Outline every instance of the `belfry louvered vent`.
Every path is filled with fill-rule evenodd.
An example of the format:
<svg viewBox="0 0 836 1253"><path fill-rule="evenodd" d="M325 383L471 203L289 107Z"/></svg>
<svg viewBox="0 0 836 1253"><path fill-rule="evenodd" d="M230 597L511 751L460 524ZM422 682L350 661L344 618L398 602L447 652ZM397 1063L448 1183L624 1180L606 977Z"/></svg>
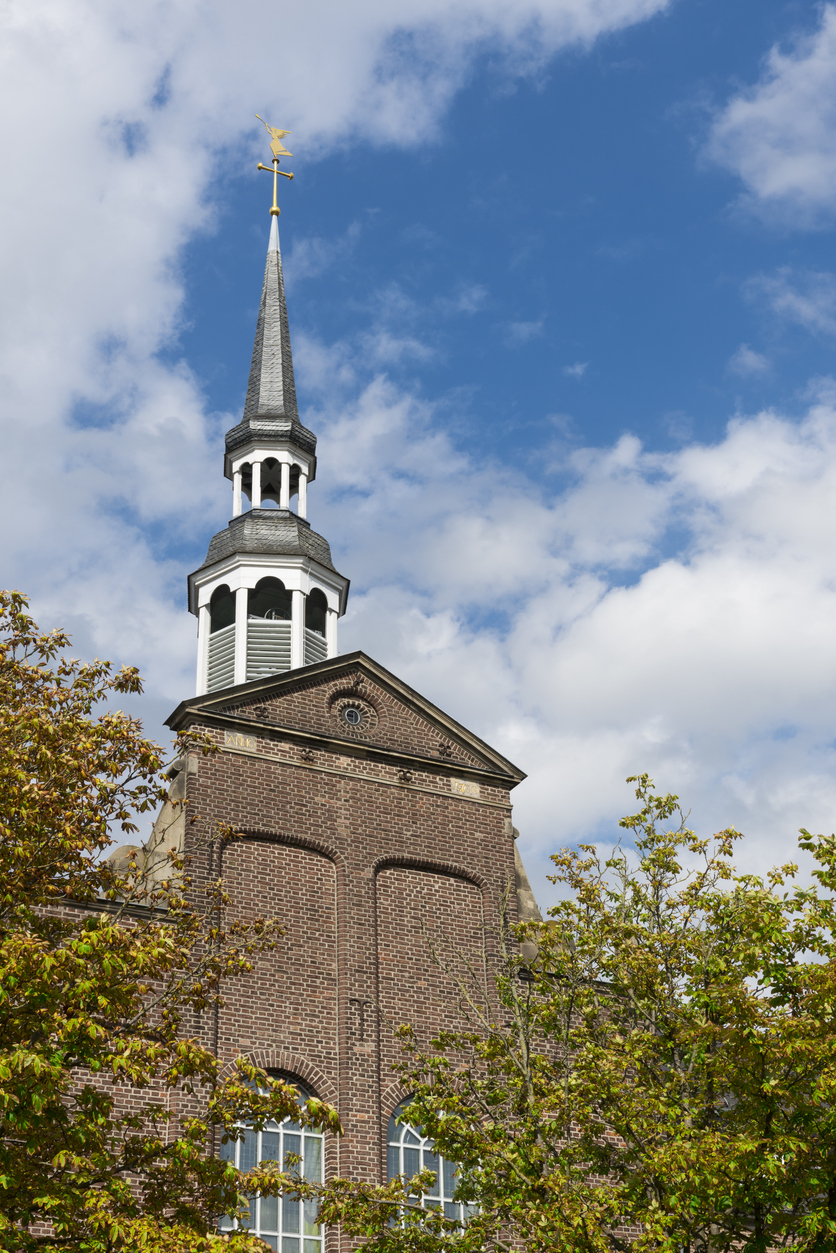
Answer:
<svg viewBox="0 0 836 1253"><path fill-rule="evenodd" d="M327 646L325 638L319 633L308 628L305 629L305 665L312 664L326 659L327 655Z"/></svg>
<svg viewBox="0 0 836 1253"><path fill-rule="evenodd" d="M235 627L233 623L209 635L208 654L208 691L212 692L231 686L234 680Z"/></svg>
<svg viewBox="0 0 836 1253"><path fill-rule="evenodd" d="M289 670L291 665L291 622L286 620L249 619L247 626L247 681L269 676Z"/></svg>

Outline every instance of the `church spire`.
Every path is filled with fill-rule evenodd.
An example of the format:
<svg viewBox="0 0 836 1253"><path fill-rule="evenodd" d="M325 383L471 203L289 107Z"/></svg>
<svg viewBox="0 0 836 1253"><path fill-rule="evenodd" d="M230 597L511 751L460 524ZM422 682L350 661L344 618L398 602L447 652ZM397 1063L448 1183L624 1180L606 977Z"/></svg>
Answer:
<svg viewBox="0 0 836 1253"><path fill-rule="evenodd" d="M267 259L248 386L241 421L226 433L224 472L233 485L233 516L227 528L212 539L205 563L189 577L189 607L198 617L197 695L215 691L326 660L337 654L337 620L345 611L349 583L333 566L328 541L311 530L307 517L307 489L316 472L316 437L299 420L278 234L278 210L274 196ZM274 158L274 184L279 172Z"/></svg>
<svg viewBox="0 0 836 1253"><path fill-rule="evenodd" d="M271 228L254 346L243 416L245 421L252 418L283 418L298 421L298 413L278 229L278 216L272 216Z"/></svg>

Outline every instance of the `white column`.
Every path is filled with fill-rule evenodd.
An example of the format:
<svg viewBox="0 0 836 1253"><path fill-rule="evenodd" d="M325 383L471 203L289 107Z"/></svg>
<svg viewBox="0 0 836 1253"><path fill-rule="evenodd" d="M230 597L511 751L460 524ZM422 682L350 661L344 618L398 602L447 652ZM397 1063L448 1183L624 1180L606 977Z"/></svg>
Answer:
<svg viewBox="0 0 836 1253"><path fill-rule="evenodd" d="M233 517L239 516L242 511L242 471L239 469L233 472Z"/></svg>
<svg viewBox="0 0 836 1253"><path fill-rule="evenodd" d="M247 651L247 628L248 588L241 587L236 590L235 597L235 647L233 684L246 683Z"/></svg>
<svg viewBox="0 0 836 1253"><path fill-rule="evenodd" d="M261 508L261 461L252 462L252 477L251 504L252 508Z"/></svg>
<svg viewBox="0 0 836 1253"><path fill-rule="evenodd" d="M206 694L208 686L208 652L211 621L209 604L199 607L198 618L198 651L196 685L196 696Z"/></svg>
<svg viewBox="0 0 836 1253"><path fill-rule="evenodd" d="M329 607L326 614L326 637L327 657L330 658L337 656L337 626L338 614L336 610Z"/></svg>
<svg viewBox="0 0 836 1253"><path fill-rule="evenodd" d="M304 519L306 518L307 504L307 474L300 470L298 492L298 516Z"/></svg>
<svg viewBox="0 0 836 1253"><path fill-rule="evenodd" d="M305 614L305 596L301 590L293 589L292 595L291 644L291 669L300 667L304 665Z"/></svg>
<svg viewBox="0 0 836 1253"><path fill-rule="evenodd" d="M286 462L282 462L280 467L281 473L279 507L284 510L289 509L290 489L290 465Z"/></svg>

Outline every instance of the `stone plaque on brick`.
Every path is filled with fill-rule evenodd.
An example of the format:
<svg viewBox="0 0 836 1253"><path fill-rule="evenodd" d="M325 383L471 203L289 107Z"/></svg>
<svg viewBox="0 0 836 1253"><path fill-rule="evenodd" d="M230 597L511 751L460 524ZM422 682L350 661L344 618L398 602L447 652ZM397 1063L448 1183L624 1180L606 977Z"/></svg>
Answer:
<svg viewBox="0 0 836 1253"><path fill-rule="evenodd" d="M478 784L470 780L456 779L451 779L451 790L455 793L462 795L473 797L480 797L480 788Z"/></svg>
<svg viewBox="0 0 836 1253"><path fill-rule="evenodd" d="M246 751L254 752L257 750L256 737L228 730L224 732L224 746L230 748Z"/></svg>

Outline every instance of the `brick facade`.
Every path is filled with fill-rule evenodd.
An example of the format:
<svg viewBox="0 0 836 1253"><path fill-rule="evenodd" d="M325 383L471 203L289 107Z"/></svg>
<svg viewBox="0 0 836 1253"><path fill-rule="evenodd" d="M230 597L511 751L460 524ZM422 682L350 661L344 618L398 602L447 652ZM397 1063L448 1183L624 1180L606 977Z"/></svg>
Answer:
<svg viewBox="0 0 836 1253"><path fill-rule="evenodd" d="M479 968L494 925L499 897L516 882L510 791L525 776L486 744L359 652L183 703L168 722L175 730L197 729L211 736L221 751L208 757L194 753L185 772L189 809L205 823L232 825L241 837L224 848L222 867L203 865L203 874L223 872L235 909L242 917L277 916L287 929L277 951L262 958L251 975L234 986L212 1029L221 1058L228 1063L240 1054L299 1079L339 1109L346 1138L328 1146L327 1167L344 1175L378 1181L385 1178L385 1130L391 1112L404 1096L391 1067L399 1052L393 1032L398 1023L410 1022L425 1036L457 1021L455 984L430 958L431 941ZM345 722L345 709L358 709L359 726Z"/></svg>

